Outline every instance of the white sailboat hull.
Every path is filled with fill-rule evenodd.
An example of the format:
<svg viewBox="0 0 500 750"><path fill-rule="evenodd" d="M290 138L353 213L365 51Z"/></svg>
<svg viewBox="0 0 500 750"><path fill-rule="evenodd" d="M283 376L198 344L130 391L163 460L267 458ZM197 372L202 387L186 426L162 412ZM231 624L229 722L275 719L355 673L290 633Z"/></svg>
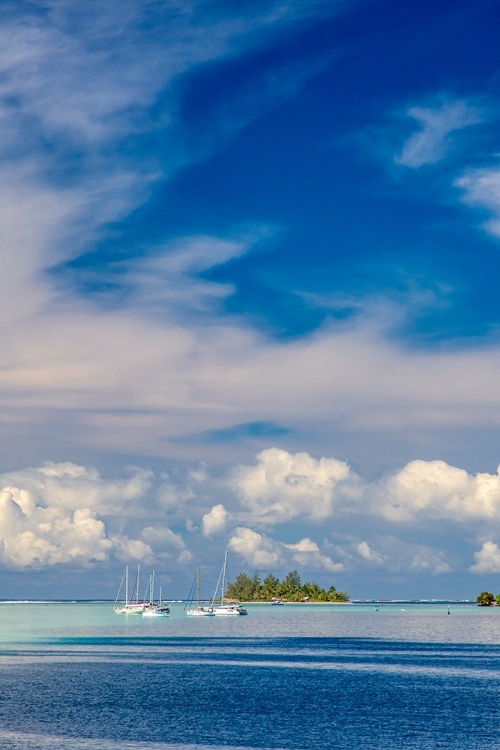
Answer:
<svg viewBox="0 0 500 750"><path fill-rule="evenodd" d="M115 607L114 611L118 614L135 615L139 615L143 614L144 610L144 604L126 604L121 607Z"/></svg>
<svg viewBox="0 0 500 750"><path fill-rule="evenodd" d="M236 616L247 615L247 611L242 606L238 604L232 605L222 605L213 609L216 616Z"/></svg>
<svg viewBox="0 0 500 750"><path fill-rule="evenodd" d="M186 611L186 615L189 616L195 616L199 617L204 616L214 616L214 612L212 608L208 609L200 608L195 608L193 609L189 609Z"/></svg>
<svg viewBox="0 0 500 750"><path fill-rule="evenodd" d="M168 611L164 609L145 609L142 613L143 618L144 617L168 617L170 613L169 609Z"/></svg>

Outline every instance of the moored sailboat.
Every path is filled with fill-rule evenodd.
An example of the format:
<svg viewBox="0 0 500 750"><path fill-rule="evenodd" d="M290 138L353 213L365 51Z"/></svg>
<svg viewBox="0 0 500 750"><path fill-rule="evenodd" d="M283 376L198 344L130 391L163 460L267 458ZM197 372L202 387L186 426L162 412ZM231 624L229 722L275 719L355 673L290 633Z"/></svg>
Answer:
<svg viewBox="0 0 500 750"><path fill-rule="evenodd" d="M146 606L146 603L142 601L140 602L138 598L139 585L140 565L138 565L136 579L132 593L132 597L129 597L129 569L127 564L117 594L114 605L114 612L118 614L134 615L138 615L142 614ZM119 603L122 589L125 583L125 602Z"/></svg>
<svg viewBox="0 0 500 750"><path fill-rule="evenodd" d="M198 568L197 574L193 583L188 597L188 601L185 608L187 616L214 616L214 611L212 606L206 607L202 606L200 602L200 568ZM194 604L193 593L195 585L196 585L197 592L196 605Z"/></svg>
<svg viewBox="0 0 500 750"><path fill-rule="evenodd" d="M166 604L162 604L161 595L161 587L160 590L159 601L155 603L154 594L154 570L150 576L149 589L149 601L146 605L142 613L143 617L165 617L170 615L170 609Z"/></svg>
<svg viewBox="0 0 500 750"><path fill-rule="evenodd" d="M247 615L247 610L238 602L225 600L225 594L227 570L227 551L226 549L223 565L219 577L212 602L212 606L217 599L217 593L219 588L219 584L221 585L220 592L220 604L213 606L213 612L217 616L224 616Z"/></svg>

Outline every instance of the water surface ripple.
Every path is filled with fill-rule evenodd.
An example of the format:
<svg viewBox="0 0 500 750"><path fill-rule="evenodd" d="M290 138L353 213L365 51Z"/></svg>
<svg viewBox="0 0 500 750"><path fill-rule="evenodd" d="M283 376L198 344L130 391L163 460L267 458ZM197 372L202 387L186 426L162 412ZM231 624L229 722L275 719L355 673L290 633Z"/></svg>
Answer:
<svg viewBox="0 0 500 750"><path fill-rule="evenodd" d="M0 604L0 747L10 750L38 748L111 750L127 748L154 750L224 748L265 748L296 750L403 748L500 748L497 732L500 700L500 611L462 606L429 605L386 606L382 612L369 605L318 607L251 607L247 618L201 618L203 623L186 618L181 605L172 605L172 617L154 622L114 615L109 604Z"/></svg>

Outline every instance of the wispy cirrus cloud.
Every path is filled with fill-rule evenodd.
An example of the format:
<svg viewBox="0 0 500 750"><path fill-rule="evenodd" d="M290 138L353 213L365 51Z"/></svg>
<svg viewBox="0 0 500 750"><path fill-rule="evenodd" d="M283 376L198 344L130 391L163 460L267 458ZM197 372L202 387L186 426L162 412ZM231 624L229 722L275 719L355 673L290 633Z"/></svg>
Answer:
<svg viewBox="0 0 500 750"><path fill-rule="evenodd" d="M477 107L473 106L462 100L454 101L446 101L434 107L413 106L407 110L407 116L416 121L420 127L404 144L399 154L394 157L394 162L399 165L414 169L427 165L436 163L445 157L452 143L451 134L482 122L485 114Z"/></svg>
<svg viewBox="0 0 500 750"><path fill-rule="evenodd" d="M189 441L201 443L210 451L220 435L229 435L235 448L253 435L237 425L274 425L292 441L300 433L306 412L320 430L326 422L358 428L397 430L402 425L497 424L494 410L497 354L484 348L467 355L404 351L388 339L388 320L395 312L360 308L352 326L326 326L315 335L296 342L272 342L248 321L229 316L222 308L235 289L231 284L208 280L211 271L250 252L255 242L272 233L273 227L257 226L245 233L236 227L219 234L190 235L173 241L127 247L128 259L113 264L103 260L72 272L85 278L93 294L81 292L65 264L106 239L113 223L122 220L148 196L152 188L194 157L178 139L177 80L205 62L239 54L309 15L336 12L332 5L301 3L208 14L209 4L163 3L151 7L135 2L86 5L75 17L73 2L46 2L43 14L23 5L9 14L1 28L0 143L5 143L0 209L4 288L1 300L0 404L4 434L28 438L36 453L45 455L46 434L65 435L56 449L59 458L71 447L133 454L187 456ZM137 149L141 133L152 137L162 131L162 151ZM457 367L468 376L458 383L453 375ZM268 444L270 436L264 429L260 442ZM442 383L454 382L443 395ZM397 405L389 396L400 393Z"/></svg>
<svg viewBox="0 0 500 750"><path fill-rule="evenodd" d="M221 350L250 349L253 336L220 316L222 302L233 292L231 285L210 282L203 276L216 266L245 254L256 238L255 231L228 230L224 236L192 236L161 245L126 240L127 263L110 265L100 251L114 224L123 220L148 199L153 189L200 156L194 146L183 142L177 83L200 66L258 48L302 19L340 12L345 5L299 2L289 6L277 3L241 8L210 3L179 3L173 0L150 4L132 0L105 3L91 2L77 8L73 2L48 0L40 4L11 4L0 10L0 159L2 174L0 213L4 289L1 299L3 348L0 358L0 398L6 430L16 421L21 438L25 428L42 438L63 415L59 408L71 410L80 427L74 434L101 434L97 441L103 447L119 423L121 435L146 434L156 419L154 414L168 389L168 400L180 412L191 398L199 376L212 378L223 364ZM68 269L67 263L90 251L96 254L93 263ZM227 429L232 423L201 419L200 429ZM219 409L220 396L203 395L206 412ZM218 329L207 341L201 329L216 320ZM136 390L141 381L148 392L145 402ZM255 115L250 106L239 126Z"/></svg>
<svg viewBox="0 0 500 750"><path fill-rule="evenodd" d="M148 116L140 123L138 113L144 113L176 77L202 63L228 55L233 55L262 42L263 35L277 33L288 25L322 12L330 16L346 4L340 2L328 8L321 2L308 3L300 1L291 6L275 3L239 9L229 5L219 11L209 2L182 2L167 0L152 4L129 0L112 0L105 4L92 0L76 10L73 2L48 0L37 7L20 2L16 11L5 12L1 32L0 70L3 74L0 90L6 109L13 119L20 118L47 134L62 134L84 146L108 143L110 139L167 125L170 118L157 121Z"/></svg>
<svg viewBox="0 0 500 750"><path fill-rule="evenodd" d="M3 165L3 187L18 204L17 227L28 214L34 235L29 247L21 248L37 258L41 269L78 256L106 234L106 224L118 221L148 198L153 185L171 177L179 167L199 158L194 149L183 142L176 84L179 78L207 62L235 56L262 43L266 36L278 34L299 19L318 12L320 4L295 3L293 9L276 3L260 8L217 12L210 2L180 4L174 0L168 0L152 5L130 0L106 3L90 2L76 11L74 3L48 1L37 7L24 3L4 9L0 35L0 161ZM20 261L20 246L13 231L12 242L4 242L4 255L9 256L12 244ZM5 202L4 218L16 216ZM159 148L150 148L141 138L152 139ZM52 229L46 242L44 228ZM142 254L144 247L128 249ZM38 286L32 273L31 288ZM253 117L251 106L246 116Z"/></svg>
<svg viewBox="0 0 500 750"><path fill-rule="evenodd" d="M455 180L455 185L463 191L463 202L470 206L482 209L488 213L493 214L493 218L489 219L482 224L483 228L490 234L496 237L500 237L500 168L495 165L489 168L473 169L469 170Z"/></svg>

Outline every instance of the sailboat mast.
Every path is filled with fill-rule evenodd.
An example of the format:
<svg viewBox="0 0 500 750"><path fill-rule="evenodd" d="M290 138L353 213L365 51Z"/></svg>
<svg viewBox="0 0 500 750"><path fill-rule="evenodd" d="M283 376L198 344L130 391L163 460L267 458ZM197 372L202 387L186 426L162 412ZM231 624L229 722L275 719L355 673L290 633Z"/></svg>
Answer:
<svg viewBox="0 0 500 750"><path fill-rule="evenodd" d="M154 594L154 571L150 574L149 581L149 602L151 606L153 604Z"/></svg>
<svg viewBox="0 0 500 750"><path fill-rule="evenodd" d="M200 607L200 568L198 568L197 579L197 602L198 610Z"/></svg>
<svg viewBox="0 0 500 750"><path fill-rule="evenodd" d="M227 550L226 550L224 559L223 572L222 580L221 595L221 602L223 601L225 589L226 572L227 564Z"/></svg>
<svg viewBox="0 0 500 750"><path fill-rule="evenodd" d="M125 575L125 604L128 605L129 603L129 580L128 573L129 573L128 569L128 565L126 566Z"/></svg>

